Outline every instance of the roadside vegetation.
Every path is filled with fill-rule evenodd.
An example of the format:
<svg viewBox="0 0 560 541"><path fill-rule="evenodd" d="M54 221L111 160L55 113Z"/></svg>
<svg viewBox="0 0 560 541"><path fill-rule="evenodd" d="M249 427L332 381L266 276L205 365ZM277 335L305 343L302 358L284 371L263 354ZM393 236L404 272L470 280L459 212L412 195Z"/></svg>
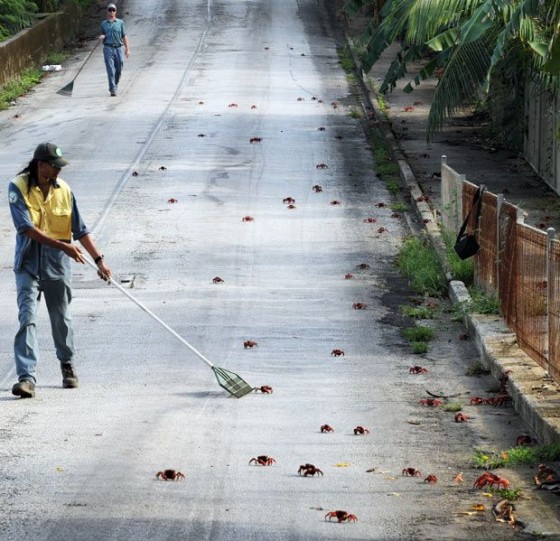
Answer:
<svg viewBox="0 0 560 541"><path fill-rule="evenodd" d="M13 103L18 98L29 92L34 86L38 84L47 73L38 68L31 67L25 70L17 77L12 78L3 85L0 86L0 110L8 109ZM61 64L68 58L68 54L62 53L53 53L47 57L46 64Z"/></svg>
<svg viewBox="0 0 560 541"><path fill-rule="evenodd" d="M345 4L345 14L351 18L365 15L367 22L357 45L363 70L367 73L389 46L397 44L397 50L379 89L380 94L392 91L399 80L407 78L408 65L422 61L424 67L414 79L410 78L403 91L410 93L426 79L437 77L439 81L430 109L427 125L428 140L441 129L445 121L465 107L489 118L493 135L505 146L520 150L523 141L524 109L527 98L525 90L529 80L537 86L536 93L550 93L552 102L557 94L560 81L560 11L555 0L532 1L514 0L507 2L466 2L462 0L435 0L428 2L420 0L348 0Z"/></svg>
<svg viewBox="0 0 560 541"><path fill-rule="evenodd" d="M64 0L0 0L0 42L33 25L42 14L55 12L62 7ZM86 6L92 3L92 0L71 0L76 4L82 6Z"/></svg>

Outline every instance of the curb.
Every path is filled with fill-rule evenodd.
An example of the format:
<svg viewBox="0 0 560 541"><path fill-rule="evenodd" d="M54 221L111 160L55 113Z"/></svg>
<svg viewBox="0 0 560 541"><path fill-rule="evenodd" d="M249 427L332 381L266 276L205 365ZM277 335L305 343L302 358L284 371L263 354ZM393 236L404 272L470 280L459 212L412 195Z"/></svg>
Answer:
<svg viewBox="0 0 560 541"><path fill-rule="evenodd" d="M551 379L546 370L542 368L517 346L516 335L507 326L504 320L500 317L475 314L465 314L464 324L469 334L475 342L483 363L497 380L507 371L512 371L508 375L507 388L515 410L528 425L540 444L560 443L560 386ZM434 212L425 199L418 183L391 128L391 122L387 115L379 108L375 91L369 89L365 81L366 77L354 52L354 45L351 39L347 37L347 44L356 70L355 74L366 103L366 114L373 111L373 115L366 115L377 120L377 125L383 136L394 161L399 167L400 177L406 192L410 194L412 207L434 249L447 277L449 298L454 305L470 300L470 296L463 282L451 280L446 255L447 250Z"/></svg>

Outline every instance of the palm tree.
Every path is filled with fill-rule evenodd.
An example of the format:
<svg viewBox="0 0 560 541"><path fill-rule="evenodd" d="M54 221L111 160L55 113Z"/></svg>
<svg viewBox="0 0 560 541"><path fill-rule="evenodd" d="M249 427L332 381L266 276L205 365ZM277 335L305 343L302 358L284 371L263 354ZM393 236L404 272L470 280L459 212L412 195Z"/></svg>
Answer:
<svg viewBox="0 0 560 541"><path fill-rule="evenodd" d="M383 93L393 89L397 81L406 75L408 63L421 58L425 60L424 68L414 80L408 83L404 90L410 92L424 80L437 73L440 78L429 114L427 132L428 138L442 127L444 120L469 103L483 99L503 98L505 94L491 91L507 81L507 88L514 82L517 86L503 105L507 108L522 109L524 80L527 76L535 82L541 91L556 92L560 78L560 8L558 0L386 0L381 13L382 21L378 26L368 25L361 38L363 69L369 70L388 46L400 41L400 47L379 90ZM361 9L369 4L369 0L350 0L345 7L349 16L353 16ZM513 118L523 117L514 113Z"/></svg>

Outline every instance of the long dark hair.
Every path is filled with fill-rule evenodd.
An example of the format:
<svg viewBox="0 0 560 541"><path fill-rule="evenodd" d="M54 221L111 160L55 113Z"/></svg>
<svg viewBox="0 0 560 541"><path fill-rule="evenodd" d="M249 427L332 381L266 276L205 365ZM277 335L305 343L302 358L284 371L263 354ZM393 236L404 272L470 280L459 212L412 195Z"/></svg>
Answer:
<svg viewBox="0 0 560 541"><path fill-rule="evenodd" d="M24 174L28 175L28 186L27 188L28 194L32 187L38 185L38 164L39 160L34 158L33 158L24 169L17 173L18 176Z"/></svg>

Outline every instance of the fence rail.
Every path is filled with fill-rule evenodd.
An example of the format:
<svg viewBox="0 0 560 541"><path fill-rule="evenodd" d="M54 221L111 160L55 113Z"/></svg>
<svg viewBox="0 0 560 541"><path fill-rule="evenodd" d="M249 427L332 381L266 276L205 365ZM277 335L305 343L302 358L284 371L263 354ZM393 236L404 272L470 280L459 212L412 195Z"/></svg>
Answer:
<svg viewBox="0 0 560 541"><path fill-rule="evenodd" d="M541 230L524 223L522 209L504 201L503 195L496 195L486 190L483 195L478 228L472 216L467 231L477 231L480 250L474 258L474 283L488 293L497 294L501 313L509 327L516 335L518 345L560 384L560 241L554 238L554 229ZM446 229L457 231L471 207L477 186L449 167L443 156L441 180L442 208L442 223Z"/></svg>

